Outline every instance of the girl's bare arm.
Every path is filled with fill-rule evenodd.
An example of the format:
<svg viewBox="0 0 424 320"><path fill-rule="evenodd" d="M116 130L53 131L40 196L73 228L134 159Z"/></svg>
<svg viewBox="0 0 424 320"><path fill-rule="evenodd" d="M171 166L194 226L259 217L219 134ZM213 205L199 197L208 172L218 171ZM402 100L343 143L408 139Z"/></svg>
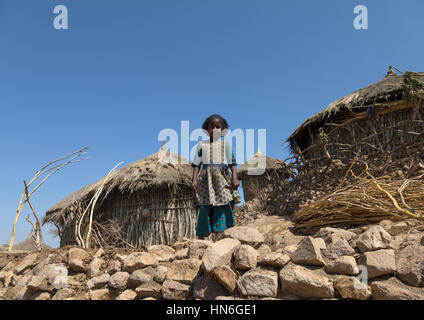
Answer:
<svg viewBox="0 0 424 320"><path fill-rule="evenodd" d="M238 188L240 184L238 178L237 174L236 165L230 165L230 167L232 174L232 179L233 177L232 182L234 187L237 188Z"/></svg>
<svg viewBox="0 0 424 320"><path fill-rule="evenodd" d="M193 172L192 182L192 186L195 192L197 193L197 178L199 170L199 167L197 166L195 166Z"/></svg>

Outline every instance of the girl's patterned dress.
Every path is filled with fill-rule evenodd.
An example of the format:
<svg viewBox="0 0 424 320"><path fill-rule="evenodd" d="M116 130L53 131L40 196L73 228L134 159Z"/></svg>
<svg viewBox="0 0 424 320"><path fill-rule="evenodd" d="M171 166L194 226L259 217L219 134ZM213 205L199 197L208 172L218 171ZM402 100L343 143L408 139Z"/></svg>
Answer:
<svg viewBox="0 0 424 320"><path fill-rule="evenodd" d="M236 163L230 144L224 140L217 140L212 142L204 140L199 142L197 146L196 153L191 166L201 166L198 176L198 192L196 196L199 205L200 205L196 231L197 236L207 237L212 232L220 232L235 226L234 205L241 202L238 190L230 188L231 182L231 172L229 171L228 166Z"/></svg>

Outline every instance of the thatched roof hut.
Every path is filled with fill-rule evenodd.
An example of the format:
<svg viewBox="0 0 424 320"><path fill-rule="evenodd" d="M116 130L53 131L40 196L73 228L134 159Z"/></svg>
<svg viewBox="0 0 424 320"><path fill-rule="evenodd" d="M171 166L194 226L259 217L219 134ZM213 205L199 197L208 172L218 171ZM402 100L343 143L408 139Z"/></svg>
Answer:
<svg viewBox="0 0 424 320"><path fill-rule="evenodd" d="M166 150L162 147L159 152L112 172L104 186L103 191L94 211L93 235L94 245L127 246L141 247L156 244L171 244L185 237L191 238L195 236L195 225L197 214L195 197L191 188L192 168L186 158ZM58 228L62 246L78 243L77 225L90 200L103 183L103 178L97 182L89 185L77 191L63 199L48 210L42 224L49 222L54 224ZM88 225L87 219L82 222L85 233Z"/></svg>
<svg viewBox="0 0 424 320"><path fill-rule="evenodd" d="M408 141L407 133L411 130L417 134L421 134L424 130L423 120L424 116L423 110L420 105L418 92L422 94L423 87L424 73L407 72L403 75L389 74L381 80L335 101L313 116L304 121L289 137L287 141L293 154L298 155L311 159L321 160L340 153L340 148L357 144L359 140L366 138L367 142L360 145L362 154L372 153L377 148L383 147L387 150L392 150ZM326 145L327 152L321 146Z"/></svg>
<svg viewBox="0 0 424 320"><path fill-rule="evenodd" d="M401 75L389 74L381 80L335 101L318 113L304 121L287 139L293 156L288 162L295 171L294 177L287 183L283 183L279 191L270 195L274 202L279 205L278 214L295 214L299 209L351 184L356 182L357 177L379 177L388 176L392 179L414 177L424 165L424 73L406 72ZM372 200L366 198L370 207Z"/></svg>
<svg viewBox="0 0 424 320"><path fill-rule="evenodd" d="M268 193L274 190L274 187L280 183L282 179L287 179L291 176L292 171L284 161L266 156L258 148L258 152L251 158L237 168L237 173L242 183L244 199L246 202L256 197L260 194ZM264 164L265 166L264 171L258 164Z"/></svg>

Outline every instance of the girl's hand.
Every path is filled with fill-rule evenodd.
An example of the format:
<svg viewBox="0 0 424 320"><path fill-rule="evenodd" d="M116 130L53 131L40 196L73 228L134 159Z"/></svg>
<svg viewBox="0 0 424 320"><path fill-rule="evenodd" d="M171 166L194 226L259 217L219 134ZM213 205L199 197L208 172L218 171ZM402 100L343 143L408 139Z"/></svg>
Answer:
<svg viewBox="0 0 424 320"><path fill-rule="evenodd" d="M198 188L197 179L194 179L192 183L192 187L196 194L198 192Z"/></svg>
<svg viewBox="0 0 424 320"><path fill-rule="evenodd" d="M239 180L235 177L233 177L232 182L232 186L234 189L238 189L238 188L240 185Z"/></svg>

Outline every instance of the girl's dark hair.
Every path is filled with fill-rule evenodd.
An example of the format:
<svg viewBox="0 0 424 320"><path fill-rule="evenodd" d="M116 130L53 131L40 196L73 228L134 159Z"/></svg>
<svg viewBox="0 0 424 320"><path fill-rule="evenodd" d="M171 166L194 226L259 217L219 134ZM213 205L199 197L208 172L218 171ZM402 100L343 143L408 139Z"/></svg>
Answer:
<svg viewBox="0 0 424 320"><path fill-rule="evenodd" d="M226 120L221 116L217 114L213 114L206 119L202 125L202 129L206 130L207 132L209 124L213 121L211 120L217 120L221 122L223 131L224 130L227 131L229 127L229 126ZM226 128L227 130L225 130Z"/></svg>

